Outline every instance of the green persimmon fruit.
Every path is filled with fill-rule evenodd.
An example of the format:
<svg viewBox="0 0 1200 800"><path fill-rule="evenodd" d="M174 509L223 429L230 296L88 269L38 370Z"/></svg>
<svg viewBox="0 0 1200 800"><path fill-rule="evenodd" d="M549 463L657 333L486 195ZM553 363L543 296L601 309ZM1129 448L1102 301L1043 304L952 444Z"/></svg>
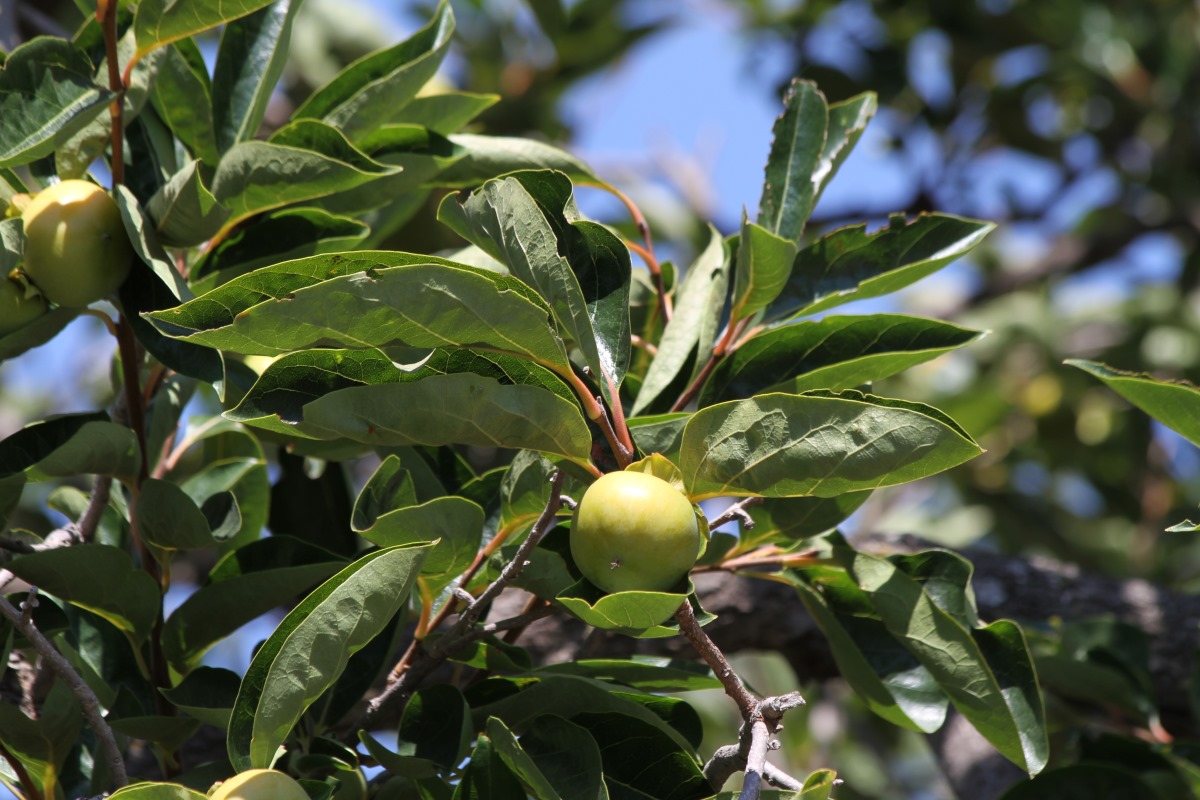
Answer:
<svg viewBox="0 0 1200 800"><path fill-rule="evenodd" d="M25 238L24 271L50 302L66 307L84 307L115 292L129 275L133 253L117 204L111 196L98 186L84 180L66 180L42 190L26 206L22 214Z"/></svg>
<svg viewBox="0 0 1200 800"><path fill-rule="evenodd" d="M690 570L703 550L704 536L692 504L683 494L668 482L647 473L624 471L605 474L588 488L575 509L570 535L570 548L574 562L589 581L606 592L635 591L666 591L675 587Z"/></svg>
<svg viewBox="0 0 1200 800"><path fill-rule="evenodd" d="M219 784L210 796L211 800L308 800L308 795L296 780L283 772L267 769L253 769L238 774Z"/></svg>
<svg viewBox="0 0 1200 800"><path fill-rule="evenodd" d="M47 305L45 299L41 294L29 292L19 280L6 276L0 275L0 336L4 336L25 326L47 311Z"/></svg>

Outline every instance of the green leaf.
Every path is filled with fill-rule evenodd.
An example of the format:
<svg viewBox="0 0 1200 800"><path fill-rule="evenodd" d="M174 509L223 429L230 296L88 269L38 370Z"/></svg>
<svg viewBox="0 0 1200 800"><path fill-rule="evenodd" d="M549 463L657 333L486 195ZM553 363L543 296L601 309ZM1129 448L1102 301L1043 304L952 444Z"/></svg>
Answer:
<svg viewBox="0 0 1200 800"><path fill-rule="evenodd" d="M692 500L718 496L807 496L832 497L849 492L909 482L953 467L983 452L975 442L950 419L932 407L848 391L837 394L828 393L801 395L771 394L711 406L694 414L684 429L680 465Z"/></svg>
<svg viewBox="0 0 1200 800"><path fill-rule="evenodd" d="M899 290L931 274L970 251L994 228L994 224L943 214L924 214L907 223L902 217L894 217L887 228L868 234L865 224L849 226L829 233L798 253L789 282L770 311L773 320L811 315L848 302L882 296Z"/></svg>
<svg viewBox="0 0 1200 800"><path fill-rule="evenodd" d="M943 725L948 705L947 698L929 671L894 637L873 609L871 598L854 583L844 570L827 566L815 566L784 573L797 576L793 583L806 608L821 628L829 644L840 674L872 711L893 724L908 729L931 733Z"/></svg>
<svg viewBox="0 0 1200 800"><path fill-rule="evenodd" d="M143 642L149 635L159 613L161 596L157 583L147 573L135 567L129 555L119 548L102 544L80 544L22 555L5 564L9 571L46 593L99 615L124 633L136 644Z"/></svg>
<svg viewBox="0 0 1200 800"><path fill-rule="evenodd" d="M173 133L191 152L195 158L211 165L218 161L211 100L212 88L207 68L198 45L192 39L183 39L164 49L151 85L150 100L155 111Z"/></svg>
<svg viewBox="0 0 1200 800"><path fill-rule="evenodd" d="M500 526L511 531L519 531L530 528L545 508L550 495L549 480L554 468L550 461L533 451L525 450L517 453L504 474L500 487Z"/></svg>
<svg viewBox="0 0 1200 800"><path fill-rule="evenodd" d="M1104 800L1160 800L1161 795L1155 791L1134 772L1124 767L1096 761L1083 761L1050 770L1028 782L1017 783L1002 796L1001 800Z"/></svg>
<svg viewBox="0 0 1200 800"><path fill-rule="evenodd" d="M55 797L61 790L60 776L71 750L76 747L81 730L83 719L78 705L64 681L55 681L49 695L41 708L38 720L26 716L15 703L0 703L0 742L22 764L44 796Z"/></svg>
<svg viewBox="0 0 1200 800"><path fill-rule="evenodd" d="M563 344L550 327L547 307L529 288L514 278L425 256L397 253L367 252L316 257L269 267L241 277L179 308L147 315L159 330L170 336L244 354L273 355L314 347L458 347L523 356L561 373L570 369Z"/></svg>
<svg viewBox="0 0 1200 800"><path fill-rule="evenodd" d="M542 772L540 767L524 749L503 721L496 717L487 717L487 735L498 755L518 779L540 800L564 800L564 795L559 793L559 788ZM594 754L596 766L600 764L600 753L593 740L590 745ZM583 751L575 757L587 759L587 744L583 744Z"/></svg>
<svg viewBox="0 0 1200 800"><path fill-rule="evenodd" d="M832 165L822 157L826 147L826 132L829 114L825 98L813 82L794 79L784 99L785 111L775 122L762 195L760 199L758 223L769 232L785 240L797 241L802 234L824 180Z"/></svg>
<svg viewBox="0 0 1200 800"><path fill-rule="evenodd" d="M449 140L466 151L464 157L437 177L440 186L460 188L477 186L487 180L518 171L551 169L565 174L574 181L593 183L599 181L587 165L566 151L533 139L469 134L449 135Z"/></svg>
<svg viewBox="0 0 1200 800"><path fill-rule="evenodd" d="M589 729L554 714L547 714L537 718L520 738L520 746L560 797L584 800L607 800L608 794L605 788L601 754Z"/></svg>
<svg viewBox="0 0 1200 800"><path fill-rule="evenodd" d="M841 547L834 550L861 589L871 596L873 607L893 636L900 640L937 681L954 705L996 749L1032 776L1045 768L1049 753L1045 716L1029 652L1019 627L1008 621L998 621L984 628L969 629L939 606L918 582L889 561Z"/></svg>
<svg viewBox="0 0 1200 800"><path fill-rule="evenodd" d="M174 706L192 717L223 731L227 728L230 715L240 684L240 676L231 670L202 666L189 672L175 687L158 690Z"/></svg>
<svg viewBox="0 0 1200 800"><path fill-rule="evenodd" d="M1189 383L1160 380L1144 373L1135 373L1116 370L1101 363L1077 359L1068 359L1065 363L1085 371L1096 377L1131 403L1144 411L1158 421L1180 434L1196 445L1200 444L1200 389Z"/></svg>
<svg viewBox="0 0 1200 800"><path fill-rule="evenodd" d="M190 161L169 179L147 203L147 210L154 221L154 230L159 242L174 247L185 247L198 245L212 237L228 217L228 210L219 205L205 183L199 161Z"/></svg>
<svg viewBox="0 0 1200 800"><path fill-rule="evenodd" d="M857 510L872 495L870 490L840 494L834 497L798 497L768 498L747 509L754 523L753 529L743 529L739 538L738 551L747 551L765 543L782 540L789 542L801 540L821 534L833 529Z"/></svg>
<svg viewBox="0 0 1200 800"><path fill-rule="evenodd" d="M745 398L757 393L779 391L798 393L819 389L837 391L853 388L884 379L970 343L982 336L980 332L939 321L894 314L875 314L867 316L832 316L766 330L744 342L715 369L700 393L699 405L704 407L720 400Z"/></svg>
<svg viewBox="0 0 1200 800"><path fill-rule="evenodd" d="M293 119L319 119L341 130L354 142L393 120L393 115L409 103L436 72L448 48L456 23L449 3L444 0L439 4L432 20L408 39L388 49L367 55L350 65L326 85L312 94L294 113Z"/></svg>
<svg viewBox="0 0 1200 800"><path fill-rule="evenodd" d="M536 669L535 674L568 674L609 681L649 692L679 692L721 688L720 682L709 669L693 661L656 656L635 655L627 659L586 659L549 664Z"/></svg>
<svg viewBox="0 0 1200 800"><path fill-rule="evenodd" d="M130 478L137 474L140 460L135 436L128 427L109 422L106 414L97 412L59 416L33 423L0 441L0 479L21 473L31 482L83 474L99 474Z"/></svg>
<svg viewBox="0 0 1200 800"><path fill-rule="evenodd" d="M735 322L750 317L773 302L787 284L796 254L796 243L777 235L743 218L734 278L733 305L730 319Z"/></svg>
<svg viewBox="0 0 1200 800"><path fill-rule="evenodd" d="M274 132L269 141L246 141L233 146L221 158L212 181L212 193L232 214L225 227L230 229L237 223L256 214L284 206L308 201L353 188L398 172L399 168L376 162L358 150L335 128L314 120L298 120Z"/></svg>
<svg viewBox="0 0 1200 800"><path fill-rule="evenodd" d="M643 721L615 712L585 713L574 716L573 720L591 735L599 746L604 772L604 779L612 794L621 795L631 791L662 800L694 800L711 796L712 789L689 748L682 748L658 728ZM653 770L645 768L647 764L654 764Z"/></svg>
<svg viewBox="0 0 1200 800"><path fill-rule="evenodd" d="M347 250L358 244L369 232L369 227L357 220L332 214L322 209L303 207L274 211L249 221L205 253L191 271L192 288L196 295L204 294L235 278L260 268L310 256Z"/></svg>
<svg viewBox="0 0 1200 800"><path fill-rule="evenodd" d="M581 219L574 202L570 180L562 172L528 171L489 181L460 203L448 196L439 207L438 219L506 265L515 276L534 288L548 302L567 338L580 348L605 397L612 403L627 367L630 344L629 301L630 265L628 249L604 227Z"/></svg>
<svg viewBox="0 0 1200 800"><path fill-rule="evenodd" d="M555 675L526 685L517 692L505 695L500 699L472 708L477 721L496 716L509 729L523 734L543 714L556 714L568 720L578 714L613 712L624 714L650 724L664 733L682 748L689 749L693 746L684 734L645 704L635 701L632 697L650 697L620 691L611 684L582 677ZM489 719L487 732L499 749L500 743Z"/></svg>
<svg viewBox="0 0 1200 800"><path fill-rule="evenodd" d="M501 99L499 95L455 91L439 94L418 96L390 116L391 124L406 124L419 125L444 136L448 136L461 128Z"/></svg>
<svg viewBox="0 0 1200 800"><path fill-rule="evenodd" d="M679 593L640 591L628 591L605 594L584 579L556 595L554 599L579 619L596 628L613 631L640 638L659 638L676 635L679 630L662 624L672 617L691 592L690 581L687 587L688 591Z"/></svg>
<svg viewBox="0 0 1200 800"><path fill-rule="evenodd" d="M0 362L16 357L51 340L78 316L83 310L58 307L40 315L29 323L14 331L0 335ZM16 220L5 220L7 222L20 223Z"/></svg>
<svg viewBox="0 0 1200 800"><path fill-rule="evenodd" d="M137 256L145 263L176 301L187 301L193 296L174 264L159 242L154 228L149 221L135 195L126 186L118 185L113 195L117 203L126 232ZM149 292L139 293L133 290L139 287L122 286L122 295L126 297L133 295L154 297L161 296L162 292Z"/></svg>
<svg viewBox="0 0 1200 800"><path fill-rule="evenodd" d="M119 800L205 800L206 794L186 787L180 784L159 782L143 782L134 784L121 788L107 797Z"/></svg>
<svg viewBox="0 0 1200 800"><path fill-rule="evenodd" d="M489 738L485 735L480 735L465 767L460 781L455 789L454 800L525 800L527 796L522 784L505 764Z"/></svg>
<svg viewBox="0 0 1200 800"><path fill-rule="evenodd" d="M472 736L470 709L461 692L451 684L438 684L416 692L406 705L398 731L398 754L429 760L444 770L453 769L461 762L469 747Z"/></svg>
<svg viewBox="0 0 1200 800"><path fill-rule="evenodd" d="M337 436L375 446L414 445L440 446L452 443L490 447L525 448L561 455L581 463L588 463L592 439L578 405L538 386L502 384L495 379L466 373L433 376L411 383L377 385L337 390L303 406L303 428L314 435Z"/></svg>
<svg viewBox="0 0 1200 800"><path fill-rule="evenodd" d="M684 428L693 415L689 411L668 414L653 415L631 418L627 422L632 437L637 447L644 453L659 453L678 464Z"/></svg>
<svg viewBox="0 0 1200 800"><path fill-rule="evenodd" d="M234 538L220 542L229 550L260 538L263 527L267 523L270 487L262 445L249 431L233 423L206 418L197 432L189 430L188 435L196 438L201 449L198 455L198 462L205 465L197 472L180 481L180 485L202 509L206 508L213 496L225 492L232 492L241 518L241 525Z"/></svg>
<svg viewBox="0 0 1200 800"><path fill-rule="evenodd" d="M270 4L271 0L202 0L198 2L181 2L177 0L144 0L138 4L134 18L133 27L137 42L136 60L157 48L232 21Z"/></svg>
<svg viewBox="0 0 1200 800"><path fill-rule="evenodd" d="M637 415L650 407L668 387L674 383L691 358L692 366L689 383L711 356L728 290L729 274L728 253L720 233L710 225L708 243L686 272L674 295L673 316L664 329L657 351L642 379L642 383L629 415Z"/></svg>
<svg viewBox="0 0 1200 800"><path fill-rule="evenodd" d="M370 641L406 603L429 545L390 548L368 554L325 582L288 614L256 654L246 674L232 712L227 742L230 759L237 771L270 766L278 749L310 704L335 683L350 656Z"/></svg>
<svg viewBox="0 0 1200 800"><path fill-rule="evenodd" d="M0 75L0 168L29 163L50 154L93 120L105 113L114 94L93 83L93 69L85 54L65 39L43 36L20 45L9 54Z"/></svg>
<svg viewBox="0 0 1200 800"><path fill-rule="evenodd" d="M296 596L345 567L345 562L327 551L289 537L274 536L252 542L228 553L213 567L206 583L190 595L165 621L161 637L163 653L174 670L186 675L198 662L207 649L245 624L279 606L291 602Z"/></svg>
<svg viewBox="0 0 1200 800"><path fill-rule="evenodd" d="M857 143L866 127L877 111L878 104L876 95L872 92L866 92L840 102L830 104L828 111L828 124L825 143L815 174L822 176L818 183L816 193L818 197ZM817 202L814 197L813 206Z"/></svg>
<svg viewBox="0 0 1200 800"><path fill-rule="evenodd" d="M138 497L136 508L141 535L146 542L165 550L179 550L198 549L213 546L214 538L205 515L187 493L170 481L150 478L144 482Z"/></svg>
<svg viewBox="0 0 1200 800"><path fill-rule="evenodd" d="M227 24L222 33L214 67L212 108L217 148L223 153L235 145L254 137L262 121L268 102L286 62L294 17L301 5L301 0L277 0L254 12Z"/></svg>
<svg viewBox="0 0 1200 800"><path fill-rule="evenodd" d="M24 473L16 473L0 479L0 529L7 529L9 518L18 506L26 481Z"/></svg>

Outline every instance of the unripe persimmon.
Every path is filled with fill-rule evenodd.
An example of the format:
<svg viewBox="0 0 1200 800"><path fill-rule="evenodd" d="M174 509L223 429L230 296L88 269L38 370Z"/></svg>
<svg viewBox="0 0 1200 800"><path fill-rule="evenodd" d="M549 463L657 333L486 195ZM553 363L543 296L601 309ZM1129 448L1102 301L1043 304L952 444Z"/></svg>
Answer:
<svg viewBox="0 0 1200 800"><path fill-rule="evenodd" d="M606 592L633 591L666 591L675 587L686 576L703 550L705 539L692 503L670 483L650 474L632 471L605 474L587 489L575 510L570 537L570 547L574 562L589 581Z"/></svg>
<svg viewBox="0 0 1200 800"><path fill-rule="evenodd" d="M235 775L219 784L210 796L211 800L308 800L308 795L296 780L283 772L267 769L252 769Z"/></svg>
<svg viewBox="0 0 1200 800"><path fill-rule="evenodd" d="M43 189L25 207L22 216L25 238L24 271L50 302L67 307L83 307L108 296L117 290L129 274L133 253L117 204L101 187L84 180L66 180Z"/></svg>

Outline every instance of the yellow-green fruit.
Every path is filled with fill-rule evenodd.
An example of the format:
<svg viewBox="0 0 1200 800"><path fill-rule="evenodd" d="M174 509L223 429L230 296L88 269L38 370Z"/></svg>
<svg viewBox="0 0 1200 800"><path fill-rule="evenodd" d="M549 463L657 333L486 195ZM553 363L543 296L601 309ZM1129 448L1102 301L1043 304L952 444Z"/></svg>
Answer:
<svg viewBox="0 0 1200 800"><path fill-rule="evenodd" d="M25 238L24 269L30 279L52 303L68 307L82 307L108 296L118 289L129 274L133 253L116 202L101 188L84 180L67 180L51 186L38 193L25 208L22 215Z"/></svg>
<svg viewBox="0 0 1200 800"><path fill-rule="evenodd" d="M282 772L266 769L253 769L238 774L221 783L211 795L211 800L308 800L308 795L296 780Z"/></svg>
<svg viewBox="0 0 1200 800"><path fill-rule="evenodd" d="M16 280L0 275L0 336L4 336L23 327L47 311L46 300L39 294L27 295L25 287Z"/></svg>
<svg viewBox="0 0 1200 800"><path fill-rule="evenodd" d="M704 537L692 505L680 491L660 478L642 472L625 471L605 474L588 488L575 510L570 536L572 558L587 580L606 592L633 591L666 591L676 587L692 567L703 549Z"/></svg>

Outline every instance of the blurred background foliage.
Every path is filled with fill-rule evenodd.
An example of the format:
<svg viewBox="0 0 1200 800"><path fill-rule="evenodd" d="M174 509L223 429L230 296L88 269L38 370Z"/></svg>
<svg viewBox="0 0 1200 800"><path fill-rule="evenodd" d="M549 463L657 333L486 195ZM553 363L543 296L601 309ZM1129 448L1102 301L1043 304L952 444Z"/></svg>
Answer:
<svg viewBox="0 0 1200 800"><path fill-rule="evenodd" d="M961 421L989 452L945 477L876 496L850 521L855 532L909 532L951 546L976 544L1015 554L1044 554L1112 575L1144 577L1177 590L1200 588L1200 547L1194 538L1161 531L1195 512L1200 496L1200 460L1193 449L1082 372L1062 366L1064 357L1087 358L1164 377L1196 380L1200 365L1200 250L1200 8L1189 0L459 0L457 40L442 79L458 88L502 96L476 123L485 133L539 137L572 148L605 108L578 115L579 104L628 95L647 105L672 94L683 76L712 69L713 52L697 51L656 71L637 68L669 37L710 17L719 20L728 47L737 51L738 90L774 105L792 75L813 79L833 102L867 90L878 92L881 111L814 218L809 234L865 219L878 227L886 210L941 211L998 221L1000 227L971 257L901 296L901 307L992 331L983 341L877 388L878 393L927 400ZM940 796L926 762L910 760L914 738L871 721L837 686L813 687L807 721L797 720L789 751L800 760L837 768L851 780L839 797L884 796L900 785L910 797ZM668 145L594 166L639 200L665 253L686 265L711 218L727 233L756 197L724 197L704 169L703 149ZM295 26L293 58L269 121L356 57L396 40L430 14L433 2L307 0ZM0 429L9 432L24 422L22 410L71 400L29 393L29 375L107 363L103 356L50 364L36 352L0 370ZM16 6L17 28L0 31L10 42L77 27L84 0L25 0ZM433 198L384 246L428 253L460 244L433 222ZM94 370L38 381L93 408L107 375ZM759 180L767 144L734 156L752 184ZM584 208L618 226L629 224L614 205ZM704 101L720 112L733 98L716 92ZM82 326L75 342L105 339ZM778 665L771 662L758 675L769 684ZM732 131L745 122L732 112L724 121Z"/></svg>

